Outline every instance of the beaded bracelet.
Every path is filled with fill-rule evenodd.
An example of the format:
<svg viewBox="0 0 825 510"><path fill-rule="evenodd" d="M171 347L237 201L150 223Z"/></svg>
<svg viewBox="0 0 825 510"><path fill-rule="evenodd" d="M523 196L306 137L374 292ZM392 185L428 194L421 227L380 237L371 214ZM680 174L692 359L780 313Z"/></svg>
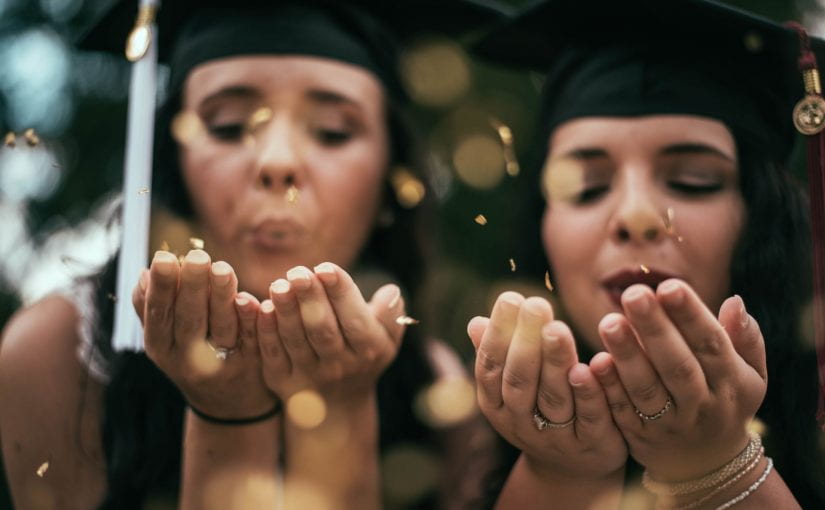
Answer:
<svg viewBox="0 0 825 510"><path fill-rule="evenodd" d="M193 413L203 420L214 424L234 426L241 425L245 425L264 421L278 414L282 408L282 403L280 399L278 399L272 409L256 416L237 418L222 418L213 416L205 413L199 410L190 404L187 404Z"/></svg>
<svg viewBox="0 0 825 510"><path fill-rule="evenodd" d="M752 462L762 449L761 438L757 433L751 432L749 443L736 457L720 468L700 478L683 482L670 483L656 481L652 479L647 471L643 472L642 484L649 492L661 496L673 496L686 495L717 486L736 474Z"/></svg>
<svg viewBox="0 0 825 510"><path fill-rule="evenodd" d="M737 504L749 496L761 486L767 478L773 467L773 458L767 457L768 462L765 470L758 480L756 481L744 491L737 496L725 503L715 508L715 510L725 510Z"/></svg>

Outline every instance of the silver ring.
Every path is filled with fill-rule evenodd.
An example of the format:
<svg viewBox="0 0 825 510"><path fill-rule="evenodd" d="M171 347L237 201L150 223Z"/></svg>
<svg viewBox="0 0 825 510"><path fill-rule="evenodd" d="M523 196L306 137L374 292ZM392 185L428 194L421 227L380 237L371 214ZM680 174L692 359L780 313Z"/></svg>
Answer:
<svg viewBox="0 0 825 510"><path fill-rule="evenodd" d="M228 357L236 352L238 348L234 347L229 348L216 346L207 338L205 340L207 344L210 348L215 354L216 359L223 361L227 360Z"/></svg>
<svg viewBox="0 0 825 510"><path fill-rule="evenodd" d="M573 424L576 420L575 414L572 418L565 422L553 422L543 415L537 407L534 407L533 412L533 419L535 427L540 431L547 429L560 429L565 428Z"/></svg>
<svg viewBox="0 0 825 510"><path fill-rule="evenodd" d="M635 413L642 419L648 421L653 421L658 420L664 416L671 408L673 404L672 398L669 394L667 400L662 408L657 412L653 414L646 414L636 407L634 407Z"/></svg>

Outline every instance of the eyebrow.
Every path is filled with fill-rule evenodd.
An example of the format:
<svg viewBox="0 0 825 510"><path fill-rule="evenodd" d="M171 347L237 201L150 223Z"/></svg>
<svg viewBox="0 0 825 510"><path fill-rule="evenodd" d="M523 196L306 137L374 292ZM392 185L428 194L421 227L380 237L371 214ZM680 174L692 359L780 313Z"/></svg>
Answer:
<svg viewBox="0 0 825 510"><path fill-rule="evenodd" d="M604 149L593 147L584 147L571 150L562 155L563 158L569 158L577 160L588 160L600 158L608 158L608 152Z"/></svg>
<svg viewBox="0 0 825 510"><path fill-rule="evenodd" d="M253 98L257 98L261 96L260 92L256 89L252 87L236 85L222 88L215 92L210 94L200 101L199 108L204 108L208 107L213 103L220 100L230 98L246 99Z"/></svg>
<svg viewBox="0 0 825 510"><path fill-rule="evenodd" d="M713 155L734 163L735 163L735 158L712 146L700 143L681 143L667 146L660 151L661 155L701 154Z"/></svg>
<svg viewBox="0 0 825 510"><path fill-rule="evenodd" d="M309 89L306 94L307 97L314 102L330 105L349 105L360 109L361 107L358 101L339 93L323 89Z"/></svg>

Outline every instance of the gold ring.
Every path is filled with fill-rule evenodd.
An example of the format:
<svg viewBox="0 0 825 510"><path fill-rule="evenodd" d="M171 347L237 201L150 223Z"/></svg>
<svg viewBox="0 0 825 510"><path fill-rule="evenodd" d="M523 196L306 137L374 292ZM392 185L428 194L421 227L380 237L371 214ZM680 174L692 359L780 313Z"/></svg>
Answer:
<svg viewBox="0 0 825 510"><path fill-rule="evenodd" d="M546 429L560 429L565 428L571 425L577 420L575 415L567 421L563 422L554 422L550 420L542 414L538 407L534 407L533 412L533 420L537 430L542 431Z"/></svg>
<svg viewBox="0 0 825 510"><path fill-rule="evenodd" d="M669 394L667 400L661 409L657 412L653 414L646 414L636 407L634 407L635 413L642 419L648 421L654 421L659 419L663 417L671 408L673 404L672 398Z"/></svg>
<svg viewBox="0 0 825 510"><path fill-rule="evenodd" d="M225 361L231 355L237 351L237 347L233 347L229 348L216 346L207 338L205 340L207 344L210 348L215 354L216 358L221 361Z"/></svg>

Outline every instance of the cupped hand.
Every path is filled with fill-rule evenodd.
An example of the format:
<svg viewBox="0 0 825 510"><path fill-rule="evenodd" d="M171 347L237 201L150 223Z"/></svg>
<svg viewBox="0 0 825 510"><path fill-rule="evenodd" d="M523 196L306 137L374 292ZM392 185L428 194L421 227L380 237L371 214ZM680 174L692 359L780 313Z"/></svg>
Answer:
<svg viewBox="0 0 825 510"><path fill-rule="evenodd" d="M521 450L531 469L543 475L564 479L601 480L623 469L627 456L627 449L619 430L614 425L604 392L586 365L579 363L572 332L563 322L553 320L552 308L546 300L537 297L525 298L514 292L504 292L496 301L490 318L476 317L468 324L468 332L476 349L475 373L479 406L494 428L509 442Z"/></svg>
<svg viewBox="0 0 825 510"><path fill-rule="evenodd" d="M369 302L365 301L359 289L349 274L334 263L324 262L311 270L300 265L287 272L287 278L274 281L270 287L270 299L261 303L257 326L264 378L268 387L284 399L301 390L309 389L319 392L329 402L343 403L373 395L378 378L396 356L406 326L403 320L405 305L398 286L389 283L377 290Z"/></svg>
<svg viewBox="0 0 825 510"><path fill-rule="evenodd" d="M191 250L180 263L174 254L162 250L156 253L149 269L142 274L138 285L133 292L133 304L144 326L144 343L147 356L171 379L191 405L202 412L218 418L233 419L261 415L273 407L276 398L265 386L260 369L260 358L256 336L256 320L259 303L250 293L238 293L235 271L225 262L212 263L208 254L201 250Z"/></svg>
<svg viewBox="0 0 825 510"><path fill-rule="evenodd" d="M747 424L753 418L765 395L767 380L763 339L757 323L746 312L740 297L731 297L723 303L718 318L707 308L692 288L683 281L672 279L660 284L655 294L648 286L634 285L622 294L622 304L625 314L608 314L599 325L600 334L609 353L600 353L591 360L591 369L605 389L616 422L627 442L632 456L645 467L654 479L665 481L689 480L705 475L734 458L748 443Z"/></svg>

